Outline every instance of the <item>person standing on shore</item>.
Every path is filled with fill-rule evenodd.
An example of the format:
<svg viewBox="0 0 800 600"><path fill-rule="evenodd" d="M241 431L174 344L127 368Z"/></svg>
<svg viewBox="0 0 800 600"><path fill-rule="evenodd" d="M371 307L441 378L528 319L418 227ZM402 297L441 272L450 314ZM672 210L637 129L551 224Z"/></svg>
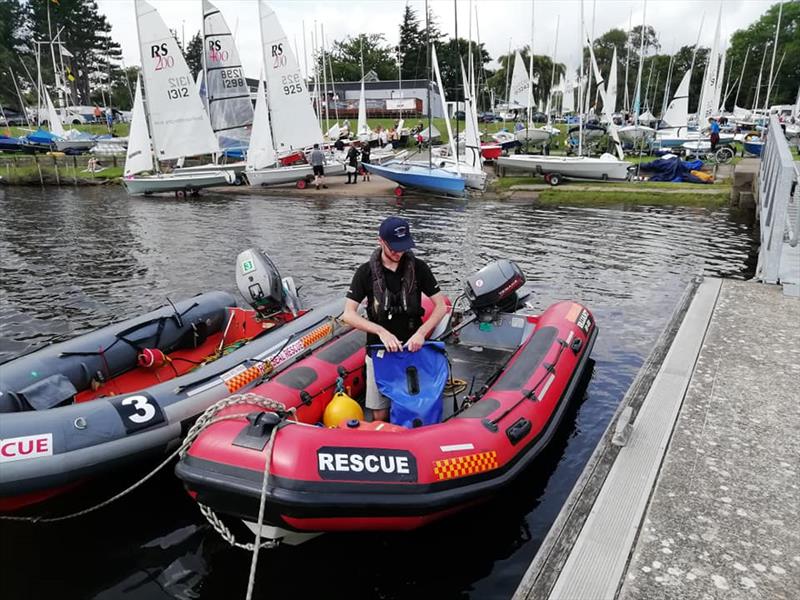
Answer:
<svg viewBox="0 0 800 600"><path fill-rule="evenodd" d="M436 279L427 263L414 256L410 250L415 247L408 221L392 215L380 224L378 241L379 247L374 250L369 261L362 264L356 271L346 295L345 307L342 320L351 326L367 333L366 380L366 407L373 411L373 420L384 421L389 419L390 400L379 393L369 347L381 343L388 352L400 351L404 347L413 352L419 351L427 337L447 313L445 302ZM422 293L432 300L434 308L427 320L423 322ZM358 314L358 306L366 299L367 319Z"/></svg>
<svg viewBox="0 0 800 600"><path fill-rule="evenodd" d="M361 161L362 181L370 181L370 173L364 165L370 164L370 159L371 149L369 144L365 144L361 152Z"/></svg>
<svg viewBox="0 0 800 600"><path fill-rule="evenodd" d="M319 190L321 186L326 189L324 171L324 154L320 149L318 143L315 143L312 150L309 161L312 167L316 189Z"/></svg>
<svg viewBox="0 0 800 600"><path fill-rule="evenodd" d="M353 142L351 145L346 158L347 184L356 184L358 176L358 165L359 151L357 147L358 142Z"/></svg>
<svg viewBox="0 0 800 600"><path fill-rule="evenodd" d="M710 137L711 147L711 152L714 153L719 142L720 138L720 127L716 120L712 117L710 117L709 120Z"/></svg>

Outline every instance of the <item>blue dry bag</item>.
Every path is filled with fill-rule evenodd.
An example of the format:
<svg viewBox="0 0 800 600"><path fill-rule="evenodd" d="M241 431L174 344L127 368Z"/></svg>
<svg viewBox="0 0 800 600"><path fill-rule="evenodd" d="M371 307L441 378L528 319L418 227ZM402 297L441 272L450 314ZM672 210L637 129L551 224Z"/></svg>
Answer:
<svg viewBox="0 0 800 600"><path fill-rule="evenodd" d="M440 422L442 417L444 389L448 378L448 362L443 342L427 342L416 352L405 350L397 352L386 352L381 345L377 350L374 346L371 351L377 386L381 394L391 399L390 423L408 427L416 427Z"/></svg>

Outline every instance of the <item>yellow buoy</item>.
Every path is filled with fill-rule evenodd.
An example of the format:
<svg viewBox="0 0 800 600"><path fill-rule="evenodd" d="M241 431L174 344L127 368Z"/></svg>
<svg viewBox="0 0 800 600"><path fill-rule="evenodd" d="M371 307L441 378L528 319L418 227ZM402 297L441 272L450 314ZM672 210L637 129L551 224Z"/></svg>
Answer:
<svg viewBox="0 0 800 600"><path fill-rule="evenodd" d="M336 427L344 421L352 419L363 420L364 416L361 406L352 398L342 392L337 392L332 399L326 408L323 415L323 422L326 427L332 428Z"/></svg>

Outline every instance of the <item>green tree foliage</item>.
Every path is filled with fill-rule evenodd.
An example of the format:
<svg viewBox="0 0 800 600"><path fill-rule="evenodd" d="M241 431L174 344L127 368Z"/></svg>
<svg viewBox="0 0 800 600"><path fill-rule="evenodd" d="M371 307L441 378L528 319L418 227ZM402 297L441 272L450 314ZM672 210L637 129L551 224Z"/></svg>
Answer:
<svg viewBox="0 0 800 600"><path fill-rule="evenodd" d="M76 104L90 104L92 96L92 88L98 83L103 81L110 70L112 77L119 76L113 65L121 59L120 45L111 38L111 26L104 15L99 13L97 3L93 0L59 0L59 2L30 1L26 5L29 27L36 40L48 40L60 30L59 40L73 57L65 57L65 68L69 70L72 77L68 82L71 94L70 100ZM44 82L49 86L54 80L51 61L42 60ZM50 15L50 26L48 26L48 8ZM50 47L44 47L48 53Z"/></svg>
<svg viewBox="0 0 800 600"><path fill-rule="evenodd" d="M29 56L31 52L30 39L24 7L19 0L0 0L0 104L7 109L21 110L11 75L12 70L16 71L23 70L17 59L22 56Z"/></svg>
<svg viewBox="0 0 800 600"><path fill-rule="evenodd" d="M433 13L429 9L427 30L425 24L421 24L416 12L407 3L400 27L399 44L399 52L402 64L402 79L427 79L427 43L429 38L431 44L437 43L444 37L439 28Z"/></svg>
<svg viewBox="0 0 800 600"><path fill-rule="evenodd" d="M362 48L365 74L372 70L380 80L391 80L397 78L397 67L393 48L387 44L382 34L361 34L355 37L349 36L343 40L334 41L331 49L326 52L326 73L329 81L332 73L335 81L359 81L362 76L361 66ZM317 67L320 81L322 81L322 54L317 58Z"/></svg>
<svg viewBox="0 0 800 600"><path fill-rule="evenodd" d="M566 66L561 63L556 63L555 74L552 83L550 79L553 71L553 62L551 57L544 55L533 55L533 67L534 79L539 81L534 85L534 95L536 99L542 98L546 99L552 87L558 84L559 78L566 73ZM510 82L514 63L515 51L510 54L502 55L497 59L501 66L489 78L487 82L489 88L494 91L497 103L506 100L508 93L506 82ZM527 46L519 50L527 72L530 70L529 55L529 47Z"/></svg>
<svg viewBox="0 0 800 600"><path fill-rule="evenodd" d="M448 101L463 101L464 97L461 70L461 60L463 60L464 68L467 73L468 77L473 77L477 83L482 78L481 66L491 61L491 57L483 45L472 42L473 68L473 75L469 74L468 56L470 49L470 42L462 38L457 39L449 38L445 41L440 41L436 44L436 48L443 84ZM476 84L476 90L482 87Z"/></svg>
<svg viewBox="0 0 800 600"><path fill-rule="evenodd" d="M184 52L187 64L194 78L196 78L197 74L203 69L203 41L201 33L198 31L190 40L185 49Z"/></svg>
<svg viewBox="0 0 800 600"><path fill-rule="evenodd" d="M745 29L738 30L732 36L727 61L734 79L740 76L746 52L749 47L749 53L738 101L739 106L752 109L756 96L756 88L762 57L766 56L759 102L761 109L764 105L768 86L769 70L780 4L776 3L757 21ZM800 81L800 2L784 2L781 21L775 65L776 71L782 58L783 62L777 76L773 75L775 82L767 105L794 103ZM726 106L732 110L735 91Z"/></svg>

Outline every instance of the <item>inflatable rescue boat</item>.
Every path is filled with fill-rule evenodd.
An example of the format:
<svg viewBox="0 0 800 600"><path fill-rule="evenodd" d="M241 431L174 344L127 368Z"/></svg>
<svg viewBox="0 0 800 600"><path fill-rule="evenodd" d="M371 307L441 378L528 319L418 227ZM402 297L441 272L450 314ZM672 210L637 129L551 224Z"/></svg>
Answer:
<svg viewBox="0 0 800 600"><path fill-rule="evenodd" d="M291 542L305 533L364 530L405 530L417 528L484 500L519 476L551 439L572 397L582 392L593 365L590 355L598 331L590 310L574 301L557 302L538 316L525 305L524 276L513 261L496 261L467 279L466 288L431 336L446 354L450 365L449 382L432 422L420 417L393 423L375 422L344 411L326 428L338 387L357 399L364 389L365 335L355 329L327 343L271 380L253 388L248 395L274 401L277 410L267 411L238 406L225 408L219 413L231 418L212 424L199 434L175 469L195 501L219 513L239 518L264 536ZM425 385L416 366L410 366L400 381L412 399ZM264 519L259 523L259 507L264 500Z"/></svg>
<svg viewBox="0 0 800 600"><path fill-rule="evenodd" d="M160 455L176 447L189 425L209 406L232 393L254 387L261 379L274 375L313 347L334 336L333 317L341 313L344 303L338 300L310 310L302 310L292 278L282 279L269 257L255 248L241 253L237 259L237 285L252 307L240 308L231 294L219 291L209 292L65 341L44 347L0 365L0 512L14 510L65 492L87 478L96 477L117 468Z"/></svg>

